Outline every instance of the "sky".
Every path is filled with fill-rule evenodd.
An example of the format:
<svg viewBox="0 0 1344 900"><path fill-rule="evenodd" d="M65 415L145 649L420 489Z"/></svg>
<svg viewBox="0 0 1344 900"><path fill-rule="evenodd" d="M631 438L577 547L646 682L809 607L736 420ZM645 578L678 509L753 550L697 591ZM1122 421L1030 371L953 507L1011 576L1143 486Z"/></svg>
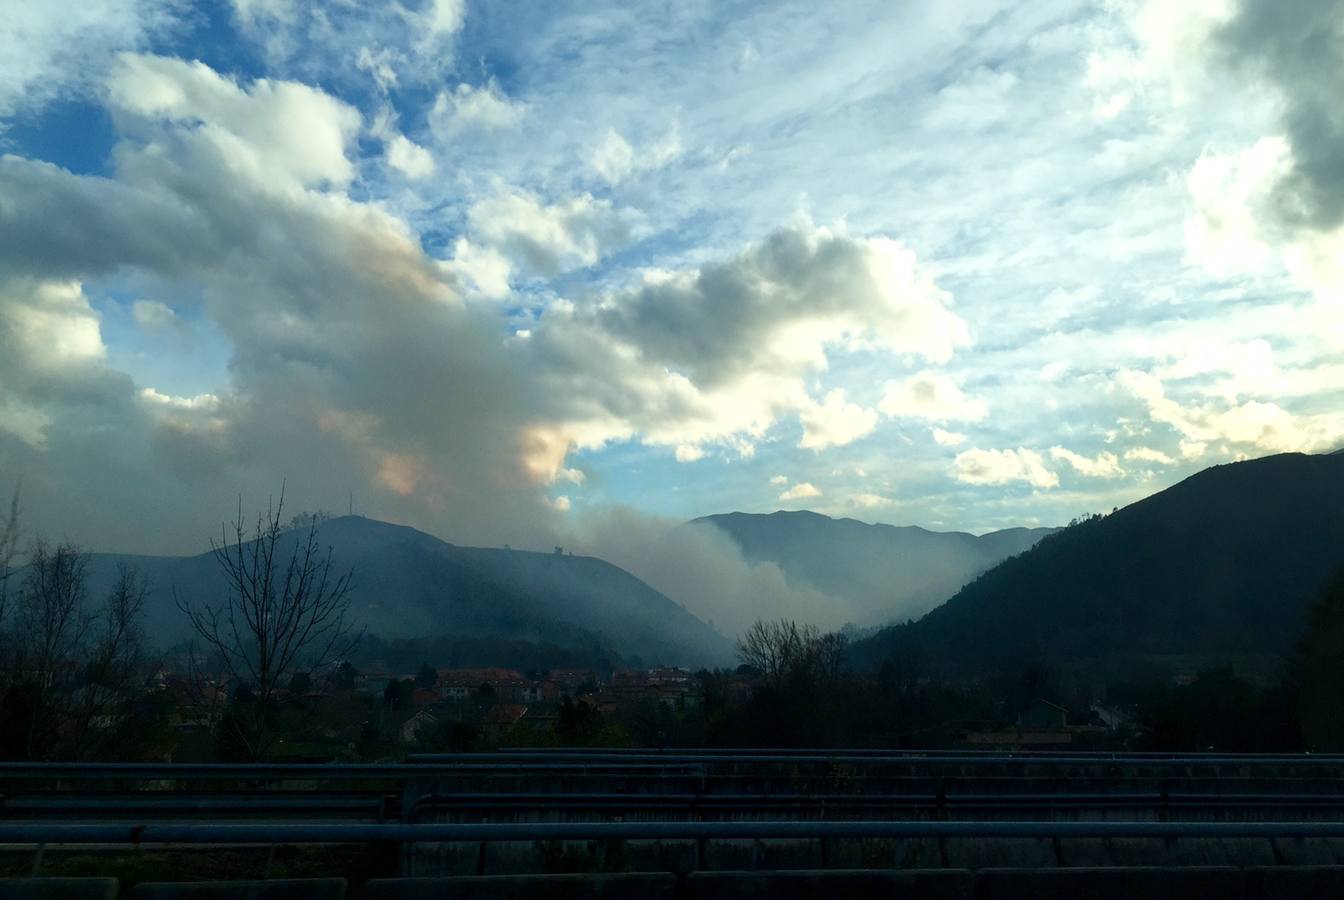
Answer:
<svg viewBox="0 0 1344 900"><path fill-rule="evenodd" d="M420 527L456 543L542 547L565 542L675 581L666 526L707 513L805 508L870 521L979 532L1017 525L1053 525L1140 499L1210 465L1285 451L1323 452L1344 444L1344 95L1344 0L716 3L231 0L89 0L0 6L0 489L21 482L25 528L112 552L197 552L236 507L260 508L284 486L289 508L356 512Z"/></svg>

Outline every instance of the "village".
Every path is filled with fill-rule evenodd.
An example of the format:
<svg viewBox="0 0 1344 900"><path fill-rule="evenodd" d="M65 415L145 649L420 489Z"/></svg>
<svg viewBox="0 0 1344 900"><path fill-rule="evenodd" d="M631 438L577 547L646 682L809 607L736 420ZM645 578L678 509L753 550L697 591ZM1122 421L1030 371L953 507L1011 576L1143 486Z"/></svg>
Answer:
<svg viewBox="0 0 1344 900"><path fill-rule="evenodd" d="M397 686L413 682L409 706L415 710L397 730L402 744L413 745L425 740L444 723L478 721L485 739L499 739L513 730L540 737L550 733L559 722L562 703L577 703L597 714L614 715L622 706L655 705L670 712L696 709L701 703L702 687L692 672L684 668L663 667L640 671L619 670L603 681L593 669L554 669L535 679L513 670L500 668L435 669L435 681L429 685L426 671L417 676L393 676L375 667L358 681L364 693L393 698L388 705L406 710ZM749 696L750 681L743 681L743 688Z"/></svg>
<svg viewBox="0 0 1344 900"><path fill-rule="evenodd" d="M358 668L344 661L318 672L296 674L271 699L272 758L311 761L397 758L411 752L462 752L522 746L708 746L734 743L725 723L770 729L780 721L823 722L836 711L857 709L876 713L880 683L777 686L749 667L711 672L672 667L614 670L605 674L591 668L563 668L525 672L502 667L438 668L423 664L417 672L399 672L375 661ZM966 713L931 733L964 747L997 749L1120 745L1134 724L1120 707L1095 703L1079 711L1040 697L1026 697L1017 705L970 703ZM239 708L240 692L223 681L180 676L160 667L151 678L141 716L159 725L156 746L140 750L141 758L188 761L231 758L229 718ZM925 682L901 687L895 692L924 707L947 688ZM901 722L894 712L873 725L888 734ZM920 715L942 715L935 707ZM943 702L965 701L949 694Z"/></svg>

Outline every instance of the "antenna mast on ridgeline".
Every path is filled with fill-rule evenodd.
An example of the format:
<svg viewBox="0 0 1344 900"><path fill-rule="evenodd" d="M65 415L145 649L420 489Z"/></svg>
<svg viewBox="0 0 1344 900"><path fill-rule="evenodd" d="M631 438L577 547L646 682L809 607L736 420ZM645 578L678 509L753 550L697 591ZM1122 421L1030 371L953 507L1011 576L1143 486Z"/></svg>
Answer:
<svg viewBox="0 0 1344 900"><path fill-rule="evenodd" d="M349 515L353 517L353 493L352 488L349 492Z"/></svg>

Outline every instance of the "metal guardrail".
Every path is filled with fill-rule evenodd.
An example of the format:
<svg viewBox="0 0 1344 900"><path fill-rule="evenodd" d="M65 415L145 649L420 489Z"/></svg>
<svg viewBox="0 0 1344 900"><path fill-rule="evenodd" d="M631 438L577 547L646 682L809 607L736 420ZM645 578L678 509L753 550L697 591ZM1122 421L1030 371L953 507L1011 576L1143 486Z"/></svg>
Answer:
<svg viewBox="0 0 1344 900"><path fill-rule="evenodd" d="M284 764L202 763L96 763L0 762L0 780L234 780L238 781L333 780L397 781L429 775L534 773L623 774L704 774L707 766L726 765L776 766L829 764L862 766L907 765L1099 766L1149 766L1157 768L1211 766L1344 767L1344 755L1167 755L1145 756L1110 754L982 754L976 751L948 753L816 751L790 752L552 751L527 750L490 753L410 755L404 763L288 763Z"/></svg>
<svg viewBox="0 0 1344 900"><path fill-rule="evenodd" d="M1094 808L1142 810L1267 808L1313 810L1344 809L1344 794L1151 793L911 794L634 794L607 793L530 794L502 793L427 794L416 798L406 812L411 821L428 811L585 811L662 812L827 811L900 809L997 811ZM193 813L332 816L351 815L397 819L395 797L260 796L238 797L225 794L205 796L150 792L127 797L61 793L38 795L21 795L0 798L0 819L49 815L83 814L103 816L162 815Z"/></svg>
<svg viewBox="0 0 1344 900"><path fill-rule="evenodd" d="M316 794L305 797L234 797L227 794L212 796L175 796L169 793L159 796L149 792L132 797L114 796L49 794L30 796L12 796L0 798L0 817L18 814L87 812L91 813L196 812L301 813L359 813L378 816L386 809L387 801L381 797L350 798L328 797Z"/></svg>
<svg viewBox="0 0 1344 900"><path fill-rule="evenodd" d="M476 762L463 761L428 764L265 764L125 763L0 763L0 781L25 779L60 780L226 780L230 781L339 780L396 781L436 774L538 773L643 774L658 775L672 773L701 774L704 766L674 761L612 762L608 761L530 762L504 766L478 757Z"/></svg>
<svg viewBox="0 0 1344 900"><path fill-rule="evenodd" d="M467 754L414 754L406 757L406 766L424 766L490 763L502 767L525 766L532 760L544 759L548 765L597 765L604 759L618 758L629 764L708 765L752 765L763 766L832 764L861 766L900 765L948 766L958 765L1049 766L1126 766L1164 768L1207 766L1344 767L1344 757L1309 755L1243 755L1209 756L1202 755L1137 757L1108 754L1064 755L1059 754L970 756L951 754L852 755L842 752L793 754L723 753L636 751L618 754L576 752L518 753L510 752Z"/></svg>
<svg viewBox="0 0 1344 900"><path fill-rule="evenodd" d="M306 844L519 841L884 838L891 839L981 838L1344 838L1344 822L1043 822L1029 821L819 822L765 821L757 822L641 822L462 824L282 824L260 823L214 824L187 823L109 824L0 824L0 844L19 845L58 844Z"/></svg>
<svg viewBox="0 0 1344 900"><path fill-rule="evenodd" d="M1120 760L1174 759L1212 761L1231 758L1265 760L1308 759L1331 759L1344 764L1344 753L1259 753L1212 751L1185 752L1157 751L1039 750L961 749L948 750L897 748L692 748L534 747L521 747L498 751L496 755L532 756L578 755L593 756L618 756L632 753L674 756L688 754L704 755L803 756L867 756L968 758L999 757L1101 757ZM409 754L406 760L431 759L452 754Z"/></svg>
<svg viewBox="0 0 1344 900"><path fill-rule="evenodd" d="M701 809L756 809L786 807L801 808L970 807L994 809L1063 806L1128 806L1140 808L1199 806L1223 806L1344 807L1344 794L1155 793L1043 793L967 794L626 794L612 793L568 794L472 793L429 794L416 798L412 809L422 807L480 809L589 809L618 808L626 810Z"/></svg>

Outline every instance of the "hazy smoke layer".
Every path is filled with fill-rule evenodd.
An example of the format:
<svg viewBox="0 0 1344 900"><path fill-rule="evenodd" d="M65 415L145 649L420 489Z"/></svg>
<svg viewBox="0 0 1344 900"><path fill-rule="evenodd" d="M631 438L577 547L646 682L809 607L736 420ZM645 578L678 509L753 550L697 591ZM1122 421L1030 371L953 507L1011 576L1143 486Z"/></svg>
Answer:
<svg viewBox="0 0 1344 900"><path fill-rule="evenodd" d="M745 560L734 541L714 526L685 524L620 508L584 516L578 524L576 546L629 570L728 636L733 638L758 618L790 617L826 628L838 628L854 619L848 603L805 586L789 585L779 567L772 563L752 564Z"/></svg>

